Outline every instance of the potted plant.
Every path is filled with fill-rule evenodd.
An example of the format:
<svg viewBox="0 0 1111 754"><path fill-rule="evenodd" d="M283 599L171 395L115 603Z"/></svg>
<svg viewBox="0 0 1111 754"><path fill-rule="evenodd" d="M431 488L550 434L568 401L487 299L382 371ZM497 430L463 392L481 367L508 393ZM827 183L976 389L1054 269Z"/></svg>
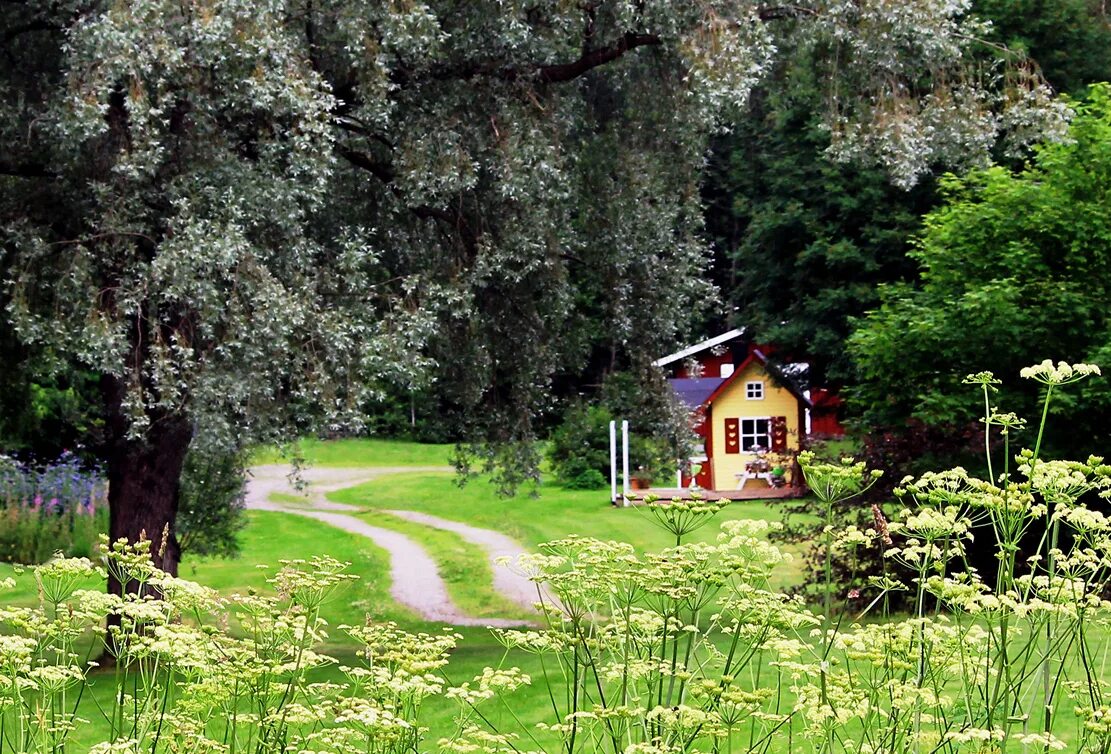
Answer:
<svg viewBox="0 0 1111 754"><path fill-rule="evenodd" d="M655 476L654 472L648 467L644 465L639 465L632 473L630 479L630 488L636 490L645 490L650 488Z"/></svg>
<svg viewBox="0 0 1111 754"><path fill-rule="evenodd" d="M630 488L640 490L650 488L655 480L661 477L668 466L668 457L666 445L661 441L654 438L641 436L630 439L629 455L633 468L630 474Z"/></svg>

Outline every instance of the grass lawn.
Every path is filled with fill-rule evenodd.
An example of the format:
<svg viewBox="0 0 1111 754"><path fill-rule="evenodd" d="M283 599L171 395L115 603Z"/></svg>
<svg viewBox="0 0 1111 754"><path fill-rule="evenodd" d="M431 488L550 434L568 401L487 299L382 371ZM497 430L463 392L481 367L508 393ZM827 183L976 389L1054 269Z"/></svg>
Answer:
<svg viewBox="0 0 1111 754"><path fill-rule="evenodd" d="M390 509L416 510L506 533L527 548L572 534L627 541L642 551L666 547L672 542L643 509L617 509L608 504L606 491L572 491L549 485L541 486L539 497L500 498L483 478L459 488L453 473L400 473L329 495L333 499L361 507L358 515L374 525L397 530L421 542L436 559L453 598L468 612L479 616L520 615L519 610L492 592L492 577L483 551L453 534L423 527L381 512ZM356 664L355 647L337 628L344 623L362 623L367 615L379 620L393 620L412 630L437 630L390 600L387 555L366 539L294 514L252 511L242 537L242 556L238 559L185 559L180 575L229 593L251 589L270 591L265 581L282 560L326 554L352 563L351 569L361 580L342 588L322 611L333 630L324 650L343 664ZM515 665L534 677L534 683L509 696L504 704L495 700L482 710L499 729L521 731L521 748L555 751L555 737L535 730L535 722L553 720L540 662L534 656L515 652L510 658L490 633L482 628L458 629L463 637L446 672L453 684L468 680L488 666ZM394 466L447 465L451 447L377 440L347 440L327 443L309 440L302 445L308 461L322 466ZM91 722L75 731L73 751L83 751L104 737L108 726L96 708L113 692L111 676L97 675L81 707L81 715ZM740 518L779 519L775 502L746 501L730 505L691 539L713 540L721 521ZM424 723L430 727L429 743L453 731L457 704L443 699L427 703ZM24 573L16 590L2 594L6 604L32 604L37 598L32 576ZM776 576L779 585L797 584L801 577L799 560ZM258 451L253 459L256 463L281 461L275 449ZM341 676L334 666L316 671L317 680L341 681ZM565 684L557 678L551 690L560 698ZM13 573L13 568L0 563L0 580ZM304 502L293 496L285 502Z"/></svg>
<svg viewBox="0 0 1111 754"><path fill-rule="evenodd" d="M244 529L241 558L235 559L209 558L183 562L180 572L181 576L229 593L253 588L261 592L272 592L266 580L278 567L281 559L309 558L315 555L329 555L339 560L351 562L350 572L359 576L359 580L343 586L322 613L333 629L333 642L339 632L334 629L342 624L362 624L368 614L384 620L394 620L407 625L419 624L419 618L393 602L389 594L388 555L364 537L342 531L321 522L292 514L250 510L248 526Z"/></svg>
<svg viewBox="0 0 1111 754"><path fill-rule="evenodd" d="M454 445L448 444L425 444L408 441L373 438L352 438L337 440L320 440L313 438L303 438L297 445L306 462L312 465L332 467L450 466ZM250 465L289 463L289 458L283 455L280 449L271 446L258 448L251 453Z"/></svg>
<svg viewBox="0 0 1111 754"><path fill-rule="evenodd" d="M307 558L320 553L353 563L349 570L361 579L341 588L321 611L331 627L331 636L323 650L345 665L359 664L354 645L338 628L342 624L362 624L368 615L377 620L393 620L412 630L438 630L392 602L389 596L388 561L385 553L361 537L343 532L318 521L284 513L252 511L243 533L241 558L185 560L179 575L230 594L254 589L264 593L271 591L266 579L284 559ZM447 541L437 551L448 552L458 571L444 573L449 584L486 581L486 589L471 587L472 603L466 608L480 614L520 614L517 608L506 604L504 613L494 612L502 601L493 596L485 555L471 545L473 552L457 553L458 544ZM480 673L484 667L498 665L505 651L487 630L480 628L459 628L463 638L448 670L451 681L460 682ZM106 672L93 675L89 691L82 702L79 714L90 722L77 728L72 738L73 751L84 751L107 735L108 725L97 707L110 708L114 677ZM12 574L17 580L17 589L3 592L4 604L32 604L38 600L31 571L18 574L13 566L0 563L0 580ZM431 741L452 732L457 704L435 699L426 709ZM511 698L515 713L530 724L545 719L547 696L526 688ZM515 655L510 663L540 677L541 670L534 657ZM345 680L334 665L314 672L314 680L338 682ZM513 722L504 705L496 704L487 709L496 723L509 725ZM393 517L388 523L379 518L374 523L407 532L414 524ZM476 579L474 569L480 566L485 577ZM90 582L87 588L103 588L103 583ZM454 535L437 532L452 540Z"/></svg>
<svg viewBox="0 0 1111 754"><path fill-rule="evenodd" d="M429 527L387 514L375 513L361 515L368 523L398 532L421 544L432 556L454 602L467 614L483 618L506 617L527 620L533 616L518 605L506 599L494 590L492 570L486 552L481 548L464 540L454 533Z"/></svg>
<svg viewBox="0 0 1111 754"><path fill-rule="evenodd" d="M460 489L453 474L402 473L328 494L329 499L361 507L365 512L357 514L372 524L384 521L381 510L398 509L419 511L503 533L519 542L527 549L571 534L628 542L641 551L658 550L673 544L670 536L655 524L649 512L639 508L617 508L609 505L607 490L590 491L568 490L552 485L542 485L539 497L500 498L485 480L476 479ZM782 514L775 501L741 501L730 504L707 525L688 539L706 541L716 538L721 521L740 519L780 520ZM796 558L776 574L776 586L789 586L800 583L802 563ZM440 545L428 536L429 528L413 530L413 535L437 558Z"/></svg>
<svg viewBox="0 0 1111 754"><path fill-rule="evenodd" d="M181 565L180 576L215 588L226 594L243 593L251 588L265 594L273 591L265 581L278 567L281 559L309 558L323 553L351 563L350 572L359 576L359 580L342 585L322 609L322 615L329 623L331 635L324 647L325 653L334 654L348 664L355 662L353 643L337 628L344 624L360 625L370 615L379 620L395 620L404 627L415 630L429 628L418 617L393 602L389 595L388 559L386 554L363 537L341 531L320 522L286 513L249 511L247 524L242 534L242 555L236 559L211 558L187 559ZM108 725L97 705L109 708L113 685L112 674L103 672L93 674L88 693L82 700L80 715L91 722L80 726L73 734L71 751L81 752L107 737ZM8 564L0 564L0 581L9 576L16 578L17 588L0 592L0 600L6 605L32 605L38 600L33 574ZM333 668L321 674L330 680L341 681L339 672ZM90 581L85 588L104 589L103 582Z"/></svg>
<svg viewBox="0 0 1111 754"><path fill-rule="evenodd" d="M262 511L248 511L248 524L242 532L242 556L236 559L212 558L184 559L179 572L181 577L212 587L227 595L252 589L264 593L273 593L266 581L280 566L279 560L302 558L325 554L352 563L349 571L359 576L359 580L342 587L323 613L332 627L342 624L362 624L367 614L408 625L419 625L419 618L393 602L389 595L388 558L385 553L363 537L338 530L323 523L291 514ZM20 605L36 604L38 598L33 575L29 570L18 576L17 567L0 563L0 580L12 575L17 581L16 589L2 592L5 604ZM104 589L103 582L90 581L85 588Z"/></svg>
<svg viewBox="0 0 1111 754"><path fill-rule="evenodd" d="M450 533L428 529L381 512L390 509L416 510L502 532L529 548L573 533L629 542L642 551L669 546L669 536L656 527L647 511L609 507L605 491L570 491L543 485L540 497L499 498L485 481L476 479L460 490L451 473L402 473L329 495L334 499L361 507L358 514L374 525L395 529L423 543L435 557L454 597L467 611L480 615L513 614L493 593L489 571L483 551ZM395 620L411 630L438 630L391 602L386 554L365 539L294 514L251 511L243 535L241 559L186 559L180 575L229 593L251 589L269 591L265 579L283 560L325 554L353 563L350 570L361 579L340 589L322 611L333 630L324 650L343 664L356 664L355 647L337 628L342 623L361 623L367 615L379 620ZM536 730L535 722L553 722L548 690L561 700L567 684L557 678L548 689L538 658L521 652L509 655L487 630L466 627L446 673L451 683L465 682L488 666L517 666L533 677L533 684L485 706L482 711L500 730L520 732L519 748L557 751L554 735ZM399 443L393 449L378 441L344 441L338 449L318 443L315 459L330 458L334 465L353 465L344 457L376 458L372 465L435 465L432 455L442 451L446 462L447 447ZM82 703L80 715L90 721L76 730L70 751L82 752L104 737L108 726L96 708L112 693L112 676L98 674ZM730 505L691 539L712 540L721 521L744 518L779 519L777 502L744 501ZM426 703L423 723L429 727L428 746L453 731L457 703L437 698ZM28 604L37 599L32 575L24 572L17 588L0 594L4 604ZM775 575L778 586L794 585L802 578L799 560ZM774 740L767 754L789 754L792 748L786 734ZM315 680L341 681L341 675L334 666L315 671ZM13 566L0 564L0 580L14 573ZM1062 724L1071 716L1071 710L1062 710ZM786 706L793 702L784 688Z"/></svg>

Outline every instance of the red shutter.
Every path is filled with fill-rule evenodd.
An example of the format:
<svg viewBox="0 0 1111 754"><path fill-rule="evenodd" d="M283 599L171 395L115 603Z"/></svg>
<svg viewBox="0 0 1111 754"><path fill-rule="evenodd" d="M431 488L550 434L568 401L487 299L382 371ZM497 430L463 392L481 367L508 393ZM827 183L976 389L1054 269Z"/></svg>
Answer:
<svg viewBox="0 0 1111 754"><path fill-rule="evenodd" d="M787 422L786 417L771 417L771 451L779 453L787 451Z"/></svg>
<svg viewBox="0 0 1111 754"><path fill-rule="evenodd" d="M724 418L725 438L725 453L730 454L736 454L740 453L740 430L738 418Z"/></svg>

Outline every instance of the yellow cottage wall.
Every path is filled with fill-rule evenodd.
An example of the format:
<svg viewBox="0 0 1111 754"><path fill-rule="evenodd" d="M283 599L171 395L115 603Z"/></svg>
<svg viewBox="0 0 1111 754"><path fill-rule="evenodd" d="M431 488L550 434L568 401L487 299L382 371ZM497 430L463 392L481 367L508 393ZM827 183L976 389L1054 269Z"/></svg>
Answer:
<svg viewBox="0 0 1111 754"><path fill-rule="evenodd" d="M779 416L786 416L788 449L798 449L800 441L798 399L774 380L759 363L752 362L711 405L713 482L717 490L734 489L737 481L735 475L744 471L744 465L756 458L754 453L726 454L725 449L725 418L769 418ZM764 399L746 399L745 383L758 380L764 383ZM763 480L749 480L746 486L767 486Z"/></svg>

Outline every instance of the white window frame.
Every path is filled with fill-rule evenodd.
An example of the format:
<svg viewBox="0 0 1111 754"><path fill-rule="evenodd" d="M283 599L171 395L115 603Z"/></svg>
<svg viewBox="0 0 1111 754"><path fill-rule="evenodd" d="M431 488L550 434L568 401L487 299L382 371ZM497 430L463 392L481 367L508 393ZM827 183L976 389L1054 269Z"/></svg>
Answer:
<svg viewBox="0 0 1111 754"><path fill-rule="evenodd" d="M764 400L766 393L764 381L760 380L753 380L745 382L745 396L746 400ZM757 387L757 390L752 389Z"/></svg>
<svg viewBox="0 0 1111 754"><path fill-rule="evenodd" d="M739 433L740 449L742 453L752 453L755 446L770 451L771 447L771 417L744 417L739 420ZM766 431L760 434L757 422L766 422ZM746 432L746 423L751 423L751 431Z"/></svg>

